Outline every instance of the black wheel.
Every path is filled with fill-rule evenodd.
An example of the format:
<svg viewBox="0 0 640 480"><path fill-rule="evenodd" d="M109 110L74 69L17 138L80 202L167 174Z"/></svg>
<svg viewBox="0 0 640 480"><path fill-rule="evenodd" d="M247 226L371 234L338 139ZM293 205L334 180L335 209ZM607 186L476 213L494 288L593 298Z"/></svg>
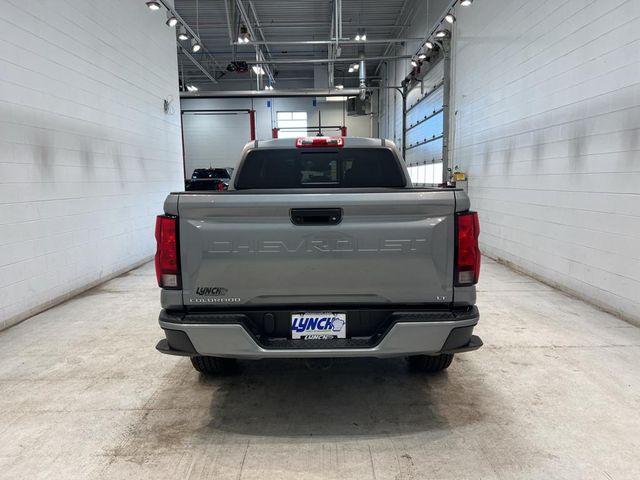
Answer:
<svg viewBox="0 0 640 480"><path fill-rule="evenodd" d="M192 356L191 361L193 366L197 371L205 374L218 375L227 375L236 372L236 363L234 359L208 356Z"/></svg>
<svg viewBox="0 0 640 480"><path fill-rule="evenodd" d="M408 357L409 364L411 368L417 371L431 373L439 372L445 370L451 365L454 355L455 354L441 354L436 356L420 355L412 356Z"/></svg>

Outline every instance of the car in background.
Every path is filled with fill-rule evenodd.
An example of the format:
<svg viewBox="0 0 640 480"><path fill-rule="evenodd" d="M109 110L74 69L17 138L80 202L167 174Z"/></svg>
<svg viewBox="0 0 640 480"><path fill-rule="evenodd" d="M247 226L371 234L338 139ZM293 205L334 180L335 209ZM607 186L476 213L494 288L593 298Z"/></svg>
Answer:
<svg viewBox="0 0 640 480"><path fill-rule="evenodd" d="M185 180L185 191L223 191L228 189L230 178L231 176L228 168L198 168L193 171L191 179Z"/></svg>

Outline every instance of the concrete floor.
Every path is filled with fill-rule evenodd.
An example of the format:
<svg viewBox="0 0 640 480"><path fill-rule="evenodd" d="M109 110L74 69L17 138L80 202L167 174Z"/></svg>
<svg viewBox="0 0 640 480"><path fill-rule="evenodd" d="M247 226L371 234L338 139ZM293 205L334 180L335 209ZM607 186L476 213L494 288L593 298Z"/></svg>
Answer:
<svg viewBox="0 0 640 480"><path fill-rule="evenodd" d="M159 296L150 264L124 275L0 334L0 479L156 479L160 478L261 479L421 479L425 478L640 479L640 329L486 259L478 295L482 319L477 331L486 343L479 352L459 355L447 373L430 377L408 372L403 360L341 360L326 370L296 360L245 362L240 376L207 379L194 372L188 359L164 356L153 350L161 332L156 322Z"/></svg>

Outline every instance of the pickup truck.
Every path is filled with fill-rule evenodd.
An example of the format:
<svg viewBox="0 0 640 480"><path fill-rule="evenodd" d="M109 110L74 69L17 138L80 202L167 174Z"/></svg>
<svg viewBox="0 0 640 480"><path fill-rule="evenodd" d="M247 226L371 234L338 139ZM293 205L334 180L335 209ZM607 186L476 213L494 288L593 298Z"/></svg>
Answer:
<svg viewBox="0 0 640 480"><path fill-rule="evenodd" d="M455 354L478 349L483 342L472 332L480 317L475 302L480 263L478 218L465 192L455 188L414 188L397 148L389 140L352 137L305 137L251 142L245 146L227 191L170 193L164 201L164 215L157 216L155 264L162 305L159 322L165 336L156 347L162 353L189 356L196 371L211 374L233 371L235 359L357 357L408 357L410 366L431 373L448 368Z"/></svg>
<svg viewBox="0 0 640 480"><path fill-rule="evenodd" d="M199 169L195 169L191 178L185 181L185 191L210 190L215 190L219 191L227 189L229 184L230 176L228 169L224 168L201 168Z"/></svg>

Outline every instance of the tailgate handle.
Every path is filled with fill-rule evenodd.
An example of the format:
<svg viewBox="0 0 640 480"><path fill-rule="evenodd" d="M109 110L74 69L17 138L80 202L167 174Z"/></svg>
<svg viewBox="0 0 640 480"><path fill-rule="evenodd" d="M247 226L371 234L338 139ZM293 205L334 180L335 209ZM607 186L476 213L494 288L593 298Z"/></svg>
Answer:
<svg viewBox="0 0 640 480"><path fill-rule="evenodd" d="M290 214L291 222L295 225L336 225L340 223L342 219L342 208L295 208L290 210Z"/></svg>

